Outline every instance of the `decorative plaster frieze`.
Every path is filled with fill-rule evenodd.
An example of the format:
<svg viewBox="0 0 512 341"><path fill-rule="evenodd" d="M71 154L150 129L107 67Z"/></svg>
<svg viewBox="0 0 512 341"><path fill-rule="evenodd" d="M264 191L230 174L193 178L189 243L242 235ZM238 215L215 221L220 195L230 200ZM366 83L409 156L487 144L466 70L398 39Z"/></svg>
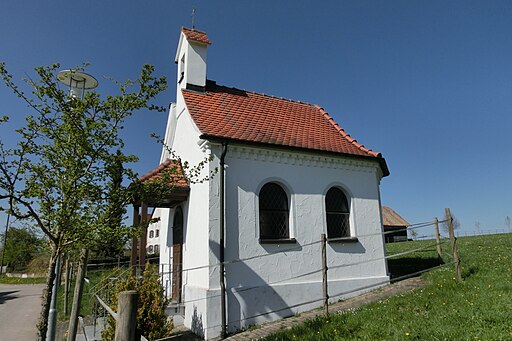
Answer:
<svg viewBox="0 0 512 341"><path fill-rule="evenodd" d="M255 148L244 146L230 145L228 155L229 158L277 163L287 164L307 167L322 168L343 169L348 170L375 173L379 167L377 162L374 162L341 156L335 157L290 151L271 149Z"/></svg>

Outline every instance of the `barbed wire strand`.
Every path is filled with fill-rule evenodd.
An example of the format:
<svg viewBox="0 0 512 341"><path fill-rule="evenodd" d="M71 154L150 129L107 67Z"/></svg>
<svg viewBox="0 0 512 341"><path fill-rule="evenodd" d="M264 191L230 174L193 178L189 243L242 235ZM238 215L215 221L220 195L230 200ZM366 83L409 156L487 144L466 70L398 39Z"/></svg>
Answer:
<svg viewBox="0 0 512 341"><path fill-rule="evenodd" d="M312 242L304 244L300 244L287 249L276 251L278 252L262 254L244 258L231 260L223 262L225 266L226 265L237 263L269 256L275 255L292 251L300 250L305 247L321 243L321 240L317 240ZM216 263L207 265L199 266L183 269L182 268L181 272L192 271L202 269L210 268L220 266L221 262ZM390 232L390 231L382 232L370 234L360 235L357 237L360 238L378 235L384 235ZM420 224L425 224L425 223L416 224L416 226L412 229L421 227ZM396 232L400 230L391 231L392 232ZM178 265L182 265L182 263Z"/></svg>
<svg viewBox="0 0 512 341"><path fill-rule="evenodd" d="M344 264L339 265L329 266L329 270L330 269L345 267L364 264L374 262L381 260L388 259L416 252L429 249L433 247L437 246L437 243L433 243L422 247L394 254L388 255L382 257L369 259L356 262ZM212 265L208 265L195 267L182 270L180 271L189 271L199 269L212 267L220 265L220 262ZM234 260L225 263L230 264L241 262L247 259L253 259L259 256L257 256L247 258ZM175 271L171 270L164 273L165 274L172 275ZM439 243L441 245L445 244L450 240L445 240ZM176 272L180 272L179 270Z"/></svg>
<svg viewBox="0 0 512 341"><path fill-rule="evenodd" d="M396 257L405 255L411 253L416 252L430 248L438 244L427 245L428 246L406 251L388 256L353 263L337 265L333 266L329 266L328 269L333 269L363 264ZM264 286L240 287L231 287L233 294L251 290L261 288L288 281L290 280L307 276L320 272L324 269L319 269L315 270L295 276L289 277L272 282ZM188 303L200 301L218 297L221 295L213 295L213 296L202 298L184 301L183 303ZM435 249L431 249L430 251L435 251Z"/></svg>
<svg viewBox="0 0 512 341"><path fill-rule="evenodd" d="M413 273L404 275L390 279L390 282L397 282L410 278L415 277L423 273L438 269L444 267L455 264L455 262L449 262L451 263L446 263L438 265L434 267L429 268L420 270ZM382 282L374 283L374 284L362 287L358 287L357 289L346 291L337 294L331 295L330 294L329 298L333 298L348 294L359 291L363 289L367 289L383 285L388 283L388 281L380 281Z"/></svg>
<svg viewBox="0 0 512 341"><path fill-rule="evenodd" d="M430 245L423 247L394 254L383 257L368 259L370 260L365 260L352 263L343 264L331 266L328 267L328 269L334 269L353 266L355 265L359 265L378 261L385 259L395 258L396 257L405 255L411 253L427 249L437 245L437 242L436 244Z"/></svg>
<svg viewBox="0 0 512 341"><path fill-rule="evenodd" d="M366 289L370 289L376 287L388 284L391 282L402 280L420 275L420 274L454 264L455 262L444 264L434 267L414 272L414 273L405 275L388 280L375 283L371 285L366 286L332 295L329 295L329 299L335 298L341 296ZM312 300L284 307L283 308L261 313L240 319L228 321L227 324L240 322L275 313L297 307L322 301L324 300L324 297ZM204 328L206 330L219 327L222 325L215 325L210 327Z"/></svg>

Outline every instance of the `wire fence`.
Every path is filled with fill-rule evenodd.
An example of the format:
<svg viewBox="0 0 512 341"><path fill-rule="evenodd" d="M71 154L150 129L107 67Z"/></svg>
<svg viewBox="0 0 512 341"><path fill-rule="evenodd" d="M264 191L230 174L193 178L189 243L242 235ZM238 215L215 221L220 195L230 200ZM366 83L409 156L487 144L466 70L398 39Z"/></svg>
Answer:
<svg viewBox="0 0 512 341"><path fill-rule="evenodd" d="M335 288L328 292L326 284L329 283L328 272L350 267L357 267L376 262L388 262L403 258L407 255L430 252L432 257L439 259L439 263L433 267L419 269L394 277L391 281L398 281L420 275L431 270L457 265L461 262L453 251L454 245L454 238L438 233L438 223L452 223L448 219L441 221L435 221L413 224L399 231L412 231L417 229L436 226L436 234L416 237L426 244L406 250L402 250L379 257L365 258L365 256L355 257L360 259L344 263L331 264L327 267L328 259L315 263L324 265L293 272L287 274L279 273L272 276L261 276L261 283L250 285L246 284L227 287L227 296L246 294L253 290L260 290L281 285L294 284L300 284L297 280L307 278L309 283L316 283L325 287L324 293L299 302L289 302L285 305L271 309L263 309L254 314L242 314L225 322L229 325L250 322L264 316L292 311L301 307L314 305L331 300L366 291L388 284L391 280L388 278L361 285L351 289L340 290ZM170 296L174 274L185 277L191 272L205 270L219 269L221 264L226 267L226 272L230 271L230 266L241 264L249 268L252 261L268 257L289 257L291 251L301 251L309 255L317 254L308 248L325 248L326 242L325 237L305 243L282 248L276 252L259 254L215 263L187 267L183 268L183 263L173 264L173 258L169 257L169 263L161 263L159 274L163 287ZM127 276L132 273L132 269L128 267L106 282L99 283L94 289L98 294L109 291L116 279ZM178 304L184 306L188 304L208 301L222 297L220 291L219 294L190 298L181 295ZM357 239L364 244L366 238L375 237L397 232L397 230L358 235ZM203 330L220 327L220 325L210 325L203 327ZM181 287L176 289L183 292L187 282L181 282ZM291 257L294 262L300 261L301 257ZM331 281L341 279L335 276ZM324 280L318 275L325 274ZM450 244L451 248L446 248L446 244ZM429 243L430 238L435 241Z"/></svg>
<svg viewBox="0 0 512 341"><path fill-rule="evenodd" d="M382 257L369 258L351 262L329 266L328 270L359 266L371 263L385 261L392 259L399 258L409 254L427 251L434 251L438 245L444 246L450 242L446 236L440 236L440 242L430 243L426 245L397 253L385 255ZM290 283L298 279L322 273L325 269L318 267L302 273L296 273L291 276L281 276L276 280L266 282L262 285L242 286L228 288L238 294L253 290L260 290L264 287L270 287L284 283ZM313 246L319 246L323 240L316 240L307 243L282 249L273 253L269 253L225 261L224 265L228 266L236 263L245 262L266 257L275 256L279 254L285 254L290 251L302 250L306 247ZM184 305L217 298L222 295L218 294L200 298L184 299L179 302ZM189 272L202 269L219 267L221 263L217 263L201 266L194 266L182 269L180 273L185 274ZM161 264L162 268L167 267L169 271L161 271L161 276L167 278L163 281L172 282L172 275L176 272L172 270L172 263L167 264ZM435 225L434 221L415 224L402 230L408 231ZM413 272L412 274L404 275L393 278L393 282L399 280L422 274L430 269L424 269ZM388 284L390 280L387 280L368 286L359 287L353 291L361 291ZM356 236L359 239L389 234L389 230L385 232L371 233ZM296 304L298 306L306 305L323 300L324 297ZM351 293L351 291L332 294L330 297L337 297ZM437 266L431 269L447 266L453 265L453 262ZM261 314L265 315L278 312L280 310L274 310ZM260 314L256 316L245 317L244 320L248 320L262 315ZM295 306L288 306L282 309L293 308ZM166 282L165 288L172 286ZM442 223L447 220L437 222Z"/></svg>

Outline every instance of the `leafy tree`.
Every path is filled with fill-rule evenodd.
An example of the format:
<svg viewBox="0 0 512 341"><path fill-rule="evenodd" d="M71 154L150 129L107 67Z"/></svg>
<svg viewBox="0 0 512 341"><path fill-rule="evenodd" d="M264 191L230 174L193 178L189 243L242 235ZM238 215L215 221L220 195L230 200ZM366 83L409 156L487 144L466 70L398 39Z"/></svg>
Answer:
<svg viewBox="0 0 512 341"><path fill-rule="evenodd" d="M96 92L87 92L83 99L68 96L67 91L61 89L55 75L60 66L56 64L36 68L37 80L26 80L32 88L32 95L25 94L13 80L4 63L0 63L0 74L6 86L27 104L33 114L26 117L25 125L17 130L19 138L16 146L8 148L0 138L0 198L4 203L0 207L19 219L25 219L35 224L46 236L51 247L46 286L38 331L40 340L46 340L51 295L55 277L55 266L60 255L71 250L94 245L104 234L102 229L113 215L118 220L118 210L114 214L111 206L128 201L131 195L129 190L122 186L116 190L104 179L111 179L113 184L120 175L133 180L134 176L129 169L124 168L114 175L112 169L128 162L134 162L136 157L122 154L123 142L119 133L125 121L134 111L142 109L164 110L151 104L151 100L166 87L165 78L153 76L153 66L144 65L138 80L118 83L119 95L103 98ZM7 117L3 117L0 121L6 122ZM85 65L77 70L84 70Z"/></svg>
<svg viewBox="0 0 512 341"><path fill-rule="evenodd" d="M5 240L5 245L4 263L7 264L12 271L20 271L25 270L34 257L38 256L43 251L45 243L43 239L38 236L33 229L27 228L17 228L11 227L7 233L8 238L6 239L3 233L1 239ZM4 252L0 249L0 253Z"/></svg>
<svg viewBox="0 0 512 341"><path fill-rule="evenodd" d="M104 228L97 230L97 239L102 241L102 244L98 243L93 249L96 256L107 257L118 257L123 250L128 240L128 236L122 227L124 215L126 214L125 202L123 194L123 176L124 171L121 151L117 149L113 162L108 165L106 170L110 178L107 184L107 205L105 213L105 217Z"/></svg>
<svg viewBox="0 0 512 341"><path fill-rule="evenodd" d="M478 221L475 222L475 227L477 231L478 234L480 234L481 230L481 223Z"/></svg>
<svg viewBox="0 0 512 341"><path fill-rule="evenodd" d="M451 211L451 215L453 227L454 231L455 230L460 228L460 223L459 221ZM445 232L447 232L449 231L448 218L445 214L444 222L442 223L442 227Z"/></svg>
<svg viewBox="0 0 512 341"><path fill-rule="evenodd" d="M410 234L412 239L415 240L416 240L417 236L418 236L418 232L415 230L410 230Z"/></svg>

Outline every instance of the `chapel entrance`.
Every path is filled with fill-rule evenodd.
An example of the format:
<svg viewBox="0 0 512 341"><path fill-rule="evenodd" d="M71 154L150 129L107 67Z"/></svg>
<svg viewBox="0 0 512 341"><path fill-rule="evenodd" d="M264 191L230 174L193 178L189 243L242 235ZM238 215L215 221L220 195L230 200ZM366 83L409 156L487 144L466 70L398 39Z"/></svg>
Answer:
<svg viewBox="0 0 512 341"><path fill-rule="evenodd" d="M181 207L178 206L175 211L173 222L173 234L172 257L172 288L171 299L176 302L181 303L182 272L182 261L183 231L183 213Z"/></svg>

